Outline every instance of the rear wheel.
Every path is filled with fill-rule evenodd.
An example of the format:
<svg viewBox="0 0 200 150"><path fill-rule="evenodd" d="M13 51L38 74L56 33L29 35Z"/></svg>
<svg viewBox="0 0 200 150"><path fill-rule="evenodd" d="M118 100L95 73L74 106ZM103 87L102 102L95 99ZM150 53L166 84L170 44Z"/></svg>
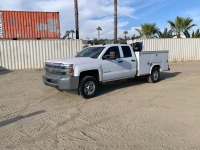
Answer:
<svg viewBox="0 0 200 150"><path fill-rule="evenodd" d="M91 76L86 76L82 78L79 85L79 92L82 97L86 99L88 99L94 97L97 91L98 87L98 83L96 79L97 78L95 78Z"/></svg>
<svg viewBox="0 0 200 150"><path fill-rule="evenodd" d="M147 78L149 83L155 83L159 81L160 76L160 72L158 68L153 68L151 73Z"/></svg>
<svg viewBox="0 0 200 150"><path fill-rule="evenodd" d="M61 90L58 88L56 88L58 91L63 92L63 90Z"/></svg>

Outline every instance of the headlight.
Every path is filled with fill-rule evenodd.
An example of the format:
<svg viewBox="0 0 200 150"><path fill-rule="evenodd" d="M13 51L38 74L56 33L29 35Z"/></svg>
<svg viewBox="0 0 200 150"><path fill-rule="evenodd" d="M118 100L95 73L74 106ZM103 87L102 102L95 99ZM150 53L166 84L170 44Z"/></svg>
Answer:
<svg viewBox="0 0 200 150"><path fill-rule="evenodd" d="M73 65L72 64L68 65L63 65L65 64L61 65L61 69L73 69Z"/></svg>
<svg viewBox="0 0 200 150"><path fill-rule="evenodd" d="M65 64L61 65L61 69L65 69L66 72L62 72L62 75L73 76L74 76L74 72L73 65L74 64L64 65Z"/></svg>

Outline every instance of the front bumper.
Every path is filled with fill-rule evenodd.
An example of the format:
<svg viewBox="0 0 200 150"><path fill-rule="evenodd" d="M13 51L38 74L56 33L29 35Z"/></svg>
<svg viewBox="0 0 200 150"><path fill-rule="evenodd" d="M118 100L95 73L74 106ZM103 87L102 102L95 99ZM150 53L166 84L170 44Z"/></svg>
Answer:
<svg viewBox="0 0 200 150"><path fill-rule="evenodd" d="M43 75L43 81L45 85L57 88L61 90L69 90L78 89L79 81L79 77L65 77L65 78L53 76L45 75Z"/></svg>

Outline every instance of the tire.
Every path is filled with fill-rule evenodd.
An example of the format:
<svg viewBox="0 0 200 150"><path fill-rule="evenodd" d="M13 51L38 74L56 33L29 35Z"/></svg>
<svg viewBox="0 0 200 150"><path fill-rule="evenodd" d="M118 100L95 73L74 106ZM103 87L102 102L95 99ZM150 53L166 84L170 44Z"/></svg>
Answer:
<svg viewBox="0 0 200 150"><path fill-rule="evenodd" d="M149 83L155 83L159 81L160 77L160 72L158 68L153 68L151 73L147 78Z"/></svg>
<svg viewBox="0 0 200 150"><path fill-rule="evenodd" d="M86 76L82 78L79 84L79 89L78 89L80 94L83 98L87 99L91 98L95 96L98 89L98 83L96 79L97 78L95 78L91 76Z"/></svg>
<svg viewBox="0 0 200 150"><path fill-rule="evenodd" d="M61 92L63 92L63 90L58 89L60 88L54 88L57 90Z"/></svg>

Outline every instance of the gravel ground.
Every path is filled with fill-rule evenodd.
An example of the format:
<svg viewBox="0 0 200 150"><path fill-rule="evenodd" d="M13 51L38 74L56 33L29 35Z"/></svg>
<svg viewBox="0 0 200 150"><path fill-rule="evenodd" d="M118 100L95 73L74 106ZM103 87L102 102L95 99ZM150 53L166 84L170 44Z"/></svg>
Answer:
<svg viewBox="0 0 200 150"><path fill-rule="evenodd" d="M51 150L60 149L100 149L98 150L107 149L120 150L124 149L137 150L163 150L161 149L179 150L200 149L200 62L182 62L170 64L171 71L167 72L161 74L161 82L154 84L148 83L142 78L120 82L111 83L101 86L99 90L99 94L94 98L86 100L77 95L75 91L67 92L61 92L49 87L43 85L41 78L43 71L41 70L4 72L0 72L0 149L17 149L21 150L26 149L53 149Z"/></svg>

